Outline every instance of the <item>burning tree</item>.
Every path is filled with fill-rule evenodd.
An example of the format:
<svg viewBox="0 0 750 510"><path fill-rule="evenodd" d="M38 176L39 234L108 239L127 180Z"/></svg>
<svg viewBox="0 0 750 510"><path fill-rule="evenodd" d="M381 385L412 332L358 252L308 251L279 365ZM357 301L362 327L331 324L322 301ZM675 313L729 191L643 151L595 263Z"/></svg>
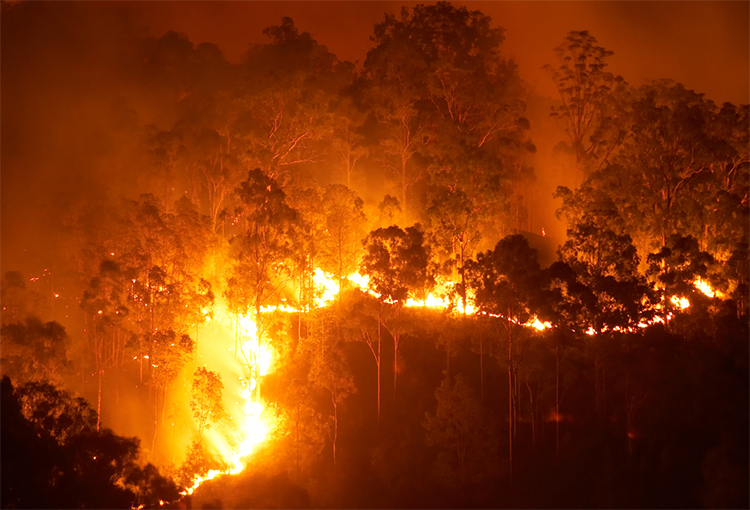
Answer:
<svg viewBox="0 0 750 510"><path fill-rule="evenodd" d="M360 240L365 236L366 230L365 226L366 218L363 211L363 202L356 193L342 185L330 185L325 188L322 199L325 215L326 236L322 240L319 259L321 268L333 274L337 277L339 285L339 296L342 292L346 276L356 271L362 248Z"/></svg>
<svg viewBox="0 0 750 510"><path fill-rule="evenodd" d="M203 431L210 428L211 424L219 421L224 418L225 412L222 400L223 385L220 374L210 371L203 367L200 367L195 370L193 377L190 407L198 426L198 436L202 435Z"/></svg>
<svg viewBox="0 0 750 510"><path fill-rule="evenodd" d="M260 310L265 306L279 302L283 283L292 276L290 267L299 242L298 212L286 204L286 195L275 181L258 169L249 172L248 177L236 191L242 203L238 216L243 231L232 239L234 264L231 283L236 291L226 296L230 299L230 308L239 316L251 309L254 315L258 354L263 343L266 326ZM254 379L259 382L260 375L258 363L252 363L246 358L247 363L254 366ZM256 383L256 393L260 396L260 385Z"/></svg>

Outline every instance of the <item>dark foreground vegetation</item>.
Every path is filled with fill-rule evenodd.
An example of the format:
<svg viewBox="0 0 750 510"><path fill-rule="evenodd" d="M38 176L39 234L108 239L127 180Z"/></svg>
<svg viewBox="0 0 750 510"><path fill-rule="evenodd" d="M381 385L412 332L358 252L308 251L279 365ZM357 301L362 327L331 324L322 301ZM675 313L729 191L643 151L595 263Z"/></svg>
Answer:
<svg viewBox="0 0 750 510"><path fill-rule="evenodd" d="M413 310L403 319L413 326L399 354L402 372L395 395L392 382L384 382L380 424L376 412L376 375L372 357L358 341L339 345L358 392L344 401L339 410L337 456L334 470L327 416L331 395L306 382L307 367L302 355L265 379L266 397L290 417L285 430L261 447L243 474L219 476L186 499L196 508L425 507L581 508L585 507L738 508L746 507L748 482L748 376L747 325L730 309L706 301L673 318L668 329L659 324L633 334L608 337L577 337L554 330L518 334L515 373L519 386L511 479L508 434L507 355L503 331L474 318L455 320L433 310ZM159 500L177 502L176 484L138 460L139 440L96 431L95 413L86 404L47 384L29 383L14 390L8 378L3 380L2 438L3 506L7 508L124 508L139 504L157 508ZM484 338L484 382L479 381L479 338ZM601 371L602 396L595 397L597 365ZM383 348L383 364L392 364L392 348ZM554 410L558 390L560 413Z"/></svg>
<svg viewBox="0 0 750 510"><path fill-rule="evenodd" d="M37 277L4 267L2 282L2 507L7 508L608 508L748 508L749 490L748 165L748 105L717 104L667 79L635 87L607 70L608 51L588 32L570 32L547 68L561 95L550 109L561 139L546 161L561 175L555 195L567 235L559 244L539 228L534 128L526 113L544 103L520 80L515 63L501 56L503 32L481 13L442 2L406 10L378 24L362 71L339 60L288 18L266 30L270 42L252 46L241 64L228 64L217 47L170 33L161 38L124 38L117 62L129 77L103 119L94 117L81 144L111 181L56 195L65 212L51 208L49 233L52 263ZM219 475L185 496L195 477L232 467L210 434L235 430L237 364L272 430L245 461L244 472ZM259 354L243 350L248 320L254 325L253 342L273 352L273 370L261 378ZM324 304L316 277L323 270L338 293ZM23 21L41 6L5 7L4 16ZM368 278L367 288L349 280L356 273ZM443 298L441 306L424 306L430 296Z"/></svg>

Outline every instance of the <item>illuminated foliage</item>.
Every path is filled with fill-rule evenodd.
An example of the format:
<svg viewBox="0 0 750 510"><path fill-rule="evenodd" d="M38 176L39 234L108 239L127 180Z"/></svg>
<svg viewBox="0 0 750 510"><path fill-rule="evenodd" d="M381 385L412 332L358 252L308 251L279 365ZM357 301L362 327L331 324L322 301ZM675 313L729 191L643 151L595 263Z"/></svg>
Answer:
<svg viewBox="0 0 750 510"><path fill-rule="evenodd" d="M668 80L632 88L606 70L613 55L585 30L568 34L549 69L560 102L520 79L521 69L502 51L506 31L482 12L444 2L409 6L377 23L364 67L342 61L287 17L265 31L267 44L251 44L239 63L211 43L194 44L183 34L145 37L120 10L70 5L4 2L2 31L3 43L3 127L3 252L30 274L6 271L2 280L2 372L28 384L15 391L3 382L2 504L17 507L482 507L690 507L746 504L748 348L748 106L721 105ZM545 187L575 181L568 168L540 153L562 139L556 147L586 177L583 185L557 189L567 236L561 240L541 199ZM185 485L181 502L171 481L138 460L139 440L114 436L105 425L147 437L149 456ZM549 118L538 113L550 106L563 132L550 133ZM42 380L62 383L90 399L88 403ZM546 182L536 182L534 165L543 165Z"/></svg>
<svg viewBox="0 0 750 510"><path fill-rule="evenodd" d="M430 229L434 236L435 244L441 255L448 258L445 263L451 270L454 282L460 284L459 291L465 305L466 296L465 265L470 260L474 250L480 241L481 235L479 228L482 214L477 204L464 192L441 187L434 193L428 212L430 216ZM489 210L485 207L481 207L485 211Z"/></svg>
<svg viewBox="0 0 750 510"><path fill-rule="evenodd" d="M513 61L501 59L499 48L504 38L502 28L492 28L490 18L480 12L455 7L446 1L433 5L417 5L413 9L403 8L399 18L389 14L375 29L375 48L369 52L364 66L368 82L368 95L374 116L378 119L381 161L393 176L404 214L413 212L407 192L425 177L424 172L429 165L429 182L437 177L437 186L443 185L447 174L453 184L467 185L473 195L471 175L491 180L501 172L502 162L511 167L523 151L533 148L526 135L529 122L522 118L524 104L521 100L522 87Z"/></svg>
<svg viewBox="0 0 750 510"><path fill-rule="evenodd" d="M334 106L335 112L331 121L332 125L332 153L338 153L338 160L343 168L346 179L346 186L351 189L354 185L353 181L359 181L357 174L362 173L358 164L369 155L370 150L365 144L365 138L362 131L368 115L368 111L356 104L356 100L351 93L345 93L340 96L338 103ZM355 173L355 169L360 171Z"/></svg>
<svg viewBox="0 0 750 510"><path fill-rule="evenodd" d="M433 271L430 262L430 252L420 225L416 224L403 230L396 226L378 229L370 233L365 240L365 253L362 263L363 272L370 277L371 284L382 300L401 305L406 300L410 291L417 294L429 290L434 284Z"/></svg>
<svg viewBox="0 0 750 510"><path fill-rule="evenodd" d="M29 382L17 388L16 393L19 400L24 417L32 423L40 435L47 433L61 444L66 444L72 437L85 431L95 430L97 424L96 413L82 397L73 397L69 392L59 389L53 385L45 382Z"/></svg>
<svg viewBox="0 0 750 510"><path fill-rule="evenodd" d="M308 32L299 32L290 18L284 17L281 24L267 28L264 32L271 40L270 44L252 46L245 57L242 71L243 83L240 89L240 113L236 123L239 138L246 148L244 159L248 167L258 167L273 179L285 184L294 181L299 166L320 159L322 151L319 142L327 130L328 106L342 87L350 82L351 64L339 62L325 47L317 43Z"/></svg>
<svg viewBox="0 0 750 510"><path fill-rule="evenodd" d="M38 381L45 381L57 384L61 382L68 368L69 363L66 352L68 337L65 329L58 322L50 322L44 323L36 317L28 317L24 323L18 323L4 324L0 333L2 340L2 354L0 358L3 373L21 382Z"/></svg>
<svg viewBox="0 0 750 510"><path fill-rule="evenodd" d="M165 332L159 331L153 335L151 356L150 360L152 368L152 380L155 387L163 389L175 378L192 353L194 348L194 344L191 338L187 335L178 336L174 331L169 330Z"/></svg>
<svg viewBox="0 0 750 510"><path fill-rule="evenodd" d="M217 423L225 417L225 412L222 400L223 385L220 374L210 371L203 367L198 367L195 371L193 377L190 405L194 417L198 425L198 435L200 436L204 430L209 429L212 423Z"/></svg>
<svg viewBox="0 0 750 510"><path fill-rule="evenodd" d="M246 303L236 303L236 305L253 308L258 313L261 306L267 303L277 290L281 278L288 275L284 262L290 259L293 255L297 238L297 212L286 204L286 195L276 182L257 169L249 172L248 177L236 191L243 204L240 213L242 232L232 240L233 254L236 261L235 275L250 291L250 301Z"/></svg>
<svg viewBox="0 0 750 510"><path fill-rule="evenodd" d="M342 185L330 185L325 188L322 198L322 205L325 212L325 224L326 234L321 240L318 250L320 254L317 260L321 269L337 276L339 283L339 291L343 290L346 276L356 271L362 252L362 245L361 240L366 234L366 218L363 211L363 201L352 191Z"/></svg>
<svg viewBox="0 0 750 510"><path fill-rule="evenodd" d="M610 165L593 175L589 185L608 193L625 223L626 229L642 252L658 251L673 234L694 236L716 259L724 260L737 243L747 239L748 206L744 184L748 176L747 149L738 144L747 134L747 126L741 127L744 109L726 105L720 109L701 95L667 79L646 84L634 91L630 107L632 111L632 125L621 149Z"/></svg>

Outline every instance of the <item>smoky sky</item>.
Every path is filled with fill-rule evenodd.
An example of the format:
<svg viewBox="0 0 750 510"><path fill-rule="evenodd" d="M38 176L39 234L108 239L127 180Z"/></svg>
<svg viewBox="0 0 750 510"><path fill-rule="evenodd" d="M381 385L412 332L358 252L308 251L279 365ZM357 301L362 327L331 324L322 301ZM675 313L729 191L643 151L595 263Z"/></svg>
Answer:
<svg viewBox="0 0 750 510"><path fill-rule="evenodd" d="M169 30L185 34L193 44L215 43L230 62L239 62L251 44L267 42L263 29L278 24L283 16L291 17L300 31L307 31L341 59L363 63L372 44L373 27L388 12L398 14L402 7L415 4L401 2L21 2L3 3L0 55L2 199L2 270L34 268L59 258L61 247L53 242L66 214L86 201L112 199L107 189L131 196L138 188L129 171L139 164L136 152L118 126L122 112L132 112L141 126L151 123L168 130L176 120L162 94L143 80L133 48L144 36L161 37ZM649 79L671 78L717 102L748 103L750 67L749 3L745 2L456 2L490 15L495 25L505 28L504 54L516 60L521 76L538 96L554 97L556 90L541 67L553 60L553 50L570 30L589 30L604 47L614 52L609 69L636 86ZM537 123L533 135L541 154L563 138L563 134ZM540 120L549 108L537 106Z"/></svg>
<svg viewBox="0 0 750 510"><path fill-rule="evenodd" d="M719 104L724 102L747 103L750 89L750 5L746 2L613 2L499 2L453 2L491 16L496 26L505 28L504 52L518 62L520 74L541 95L554 96L555 89L542 68L552 60L552 51L570 30L587 30L598 38L601 45L614 52L609 69L636 86L650 79L670 78L706 95ZM362 63L372 44L370 38L374 24L382 21L385 12L398 14L403 6L413 6L417 2L331 2L304 1L300 2L154 2L136 3L130 8L138 12L151 35L160 36L168 29L186 33L193 42L212 42L221 47L229 61L238 61L251 43L265 42L264 28L279 22L281 16L290 16L301 30L308 31L341 59Z"/></svg>

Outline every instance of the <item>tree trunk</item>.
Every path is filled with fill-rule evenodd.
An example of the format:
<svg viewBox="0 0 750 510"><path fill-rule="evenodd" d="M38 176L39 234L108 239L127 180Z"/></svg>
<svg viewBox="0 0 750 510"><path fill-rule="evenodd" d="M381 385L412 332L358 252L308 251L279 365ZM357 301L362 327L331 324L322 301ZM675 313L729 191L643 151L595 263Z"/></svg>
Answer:
<svg viewBox="0 0 750 510"><path fill-rule="evenodd" d="M528 375L526 379L526 384L529 395L530 408L531 416L532 440L532 445L535 449L536 443L536 419L535 404L533 395L531 387L528 380Z"/></svg>
<svg viewBox="0 0 750 510"><path fill-rule="evenodd" d="M347 187L351 190L351 175L352 171L351 158L351 145L348 145L347 152L344 156L346 167L347 183Z"/></svg>
<svg viewBox="0 0 750 510"><path fill-rule="evenodd" d="M382 354L381 323L380 310L379 308L378 317L378 345L377 368L377 415L378 425L380 424L381 404L381 378Z"/></svg>
<svg viewBox="0 0 750 510"><path fill-rule="evenodd" d="M397 385L398 365L398 354L400 338L400 333L396 332L393 336L394 342L394 371L393 388L393 392L394 400L395 402L396 389Z"/></svg>
<svg viewBox="0 0 750 510"><path fill-rule="evenodd" d="M601 367L602 377L602 393L601 397L602 401L602 419L605 420L607 415L606 406L606 374L603 363Z"/></svg>
<svg viewBox="0 0 750 510"><path fill-rule="evenodd" d="M446 377L450 379L450 369L451 349L451 345L450 340L449 338L446 342L445 346L446 354Z"/></svg>
<svg viewBox="0 0 750 510"><path fill-rule="evenodd" d="M81 392L85 395L86 382L84 369L85 363L81 362ZM89 331L88 313L84 310L84 324L85 328L84 330L87 334L86 338L89 339L91 338Z"/></svg>
<svg viewBox="0 0 750 510"><path fill-rule="evenodd" d="M256 327L257 349L255 359L256 398L256 402L260 402L261 393L260 376L260 370L259 361L262 343L261 313L260 309L260 305L258 305L256 311Z"/></svg>
<svg viewBox="0 0 750 510"><path fill-rule="evenodd" d="M166 401L167 385L165 384L162 391L162 399L161 418L161 422L162 426L164 425L165 413Z"/></svg>
<svg viewBox="0 0 750 510"><path fill-rule="evenodd" d="M520 396L520 392L518 372L518 368L514 366L513 369L513 381L514 385L513 400L513 407L514 411L513 416L513 436L515 440L517 434L517 430L519 410L521 402Z"/></svg>
<svg viewBox="0 0 750 510"><path fill-rule="evenodd" d="M403 220L406 221L407 215L407 198L406 200L408 186L406 168L408 159L402 152L401 161L401 167L402 207Z"/></svg>
<svg viewBox="0 0 750 510"><path fill-rule="evenodd" d="M300 448L300 436L299 429L301 412L300 408L300 404L298 402L297 408L295 424L295 439L296 437L295 446L295 469L297 477L299 478L300 470L299 466Z"/></svg>
<svg viewBox="0 0 750 510"><path fill-rule="evenodd" d="M150 327L149 332L148 361L149 359L148 368L149 383L152 377L152 368L153 362L151 361L153 357L153 336L154 328L155 302L155 298L151 292L152 299L151 300Z"/></svg>
<svg viewBox="0 0 750 510"><path fill-rule="evenodd" d="M155 457L155 442L157 433L158 419L158 396L157 387L152 384L153 402L153 429L151 445L151 455L152 461Z"/></svg>
<svg viewBox="0 0 750 510"><path fill-rule="evenodd" d="M508 420L509 420L508 427L509 455L509 477L512 484L513 470L513 391L512 368L512 324L509 317L507 320L508 332L508 399L509 397L508 406L509 413Z"/></svg>
<svg viewBox="0 0 750 510"><path fill-rule="evenodd" d="M100 430L101 422L101 414L102 392L102 376L103 370L101 364L101 357L100 353L97 353L97 373L98 379L97 402L97 432L101 431Z"/></svg>
<svg viewBox="0 0 750 510"><path fill-rule="evenodd" d="M597 352L595 355L595 373L594 371L595 379L595 408L597 421L600 421L602 416L601 405L600 375L600 366L599 355Z"/></svg>
<svg viewBox="0 0 750 510"><path fill-rule="evenodd" d="M304 270L302 270L300 274L299 295L299 300L298 323L298 335L297 346L301 342L302 336L302 322L303 296L304 274ZM295 350L296 352L296 345Z"/></svg>
<svg viewBox="0 0 750 510"><path fill-rule="evenodd" d="M335 396L335 392L332 392L332 398L334 410L334 433L332 449L333 460L334 472L336 468L336 449L337 443L338 425L337 408L337 404Z"/></svg>
<svg viewBox="0 0 750 510"><path fill-rule="evenodd" d="M113 333L117 337L113 341L114 356L115 370L115 390L116 404L120 405L119 404L119 374L121 362L120 360L121 354L121 342L119 332L115 329Z"/></svg>
<svg viewBox="0 0 750 510"><path fill-rule="evenodd" d="M483 368L483 338L481 334L479 335L480 349L480 402L483 406L484 385Z"/></svg>
<svg viewBox="0 0 750 510"><path fill-rule="evenodd" d="M103 362L102 358L103 356L103 340L100 340L99 336L97 333L97 328L96 319L94 319L92 324L93 328L94 348L95 365L97 376L97 431L99 431L101 426L101 412L102 390Z"/></svg>
<svg viewBox="0 0 750 510"><path fill-rule="evenodd" d="M632 436L632 429L633 411L632 398L630 394L630 368L628 365L626 375L626 433L627 441L628 457L632 456L633 451Z"/></svg>
<svg viewBox="0 0 750 510"><path fill-rule="evenodd" d="M141 333L141 328L140 311L139 309L137 320L137 325L138 325L137 329L139 348L139 382L143 383L143 359L144 354L143 343L143 336Z"/></svg>
<svg viewBox="0 0 750 510"><path fill-rule="evenodd" d="M560 404L559 381L559 372L560 350L558 345L556 352L556 384L555 417L556 439L556 461L559 460L559 435L560 413Z"/></svg>

